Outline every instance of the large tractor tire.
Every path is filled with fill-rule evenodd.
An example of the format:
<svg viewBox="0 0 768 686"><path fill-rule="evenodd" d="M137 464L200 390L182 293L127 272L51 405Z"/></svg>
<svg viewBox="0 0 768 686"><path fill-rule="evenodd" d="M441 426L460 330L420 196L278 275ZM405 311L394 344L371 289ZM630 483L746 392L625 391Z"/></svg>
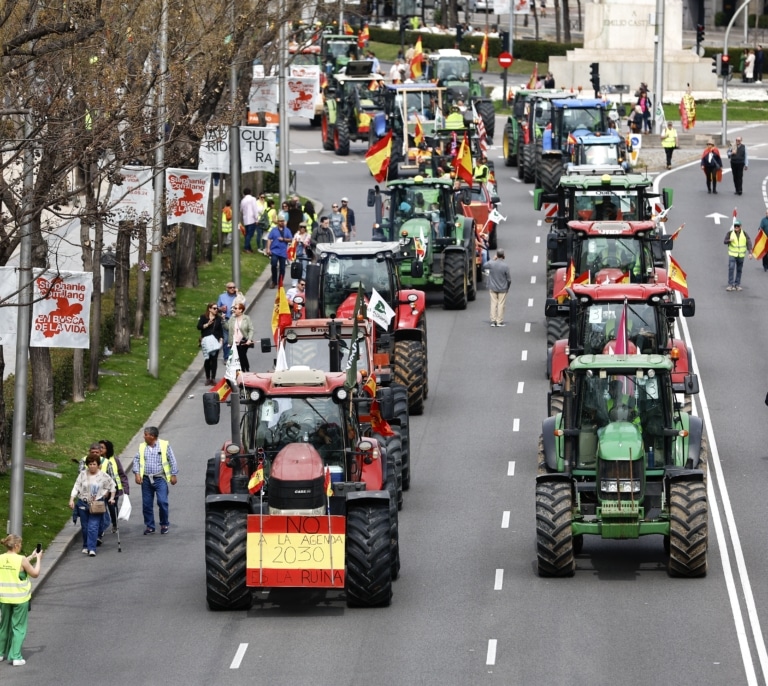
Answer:
<svg viewBox="0 0 768 686"><path fill-rule="evenodd" d="M708 525L708 507L705 482L697 482L676 481L670 485L670 524L668 572L670 576L691 578L705 576L707 571Z"/></svg>
<svg viewBox="0 0 768 686"><path fill-rule="evenodd" d="M322 116L320 115L315 115L308 121L310 121L310 125L312 128L316 128L321 125L321 120Z"/></svg>
<svg viewBox="0 0 768 686"><path fill-rule="evenodd" d="M388 448L387 461L387 472L386 489L390 496L390 505L389 509L390 519L390 546L392 554L391 557L391 578L394 582L399 576L400 565L399 546L399 526L398 511L402 505L398 500L398 495L402 499L402 491L399 487L398 482L398 472L399 468L396 464L401 465L401 458L397 444L394 442L390 444L391 450L391 455Z"/></svg>
<svg viewBox="0 0 768 686"><path fill-rule="evenodd" d="M573 498L571 484L566 482L545 482L537 483L536 490L537 565L539 575L543 577L558 577L573 576L575 569L574 538L571 531Z"/></svg>
<svg viewBox="0 0 768 686"><path fill-rule="evenodd" d="M390 481L392 490L390 494L396 511L402 509L403 500L402 483L402 442L398 431L393 429L394 435L390 436L386 436L376 433L373 434L383 448L386 452L387 460L387 490L390 490Z"/></svg>
<svg viewBox="0 0 768 686"><path fill-rule="evenodd" d="M447 310L463 310L467 308L468 296L468 289L466 269L466 257L463 251L453 250L444 254L443 295L443 307Z"/></svg>
<svg viewBox="0 0 768 686"><path fill-rule="evenodd" d="M384 503L371 503L351 501L348 506L346 524L346 602L349 607L364 607L385 606L390 604L392 596L391 558L392 552L390 544L391 528L388 505Z"/></svg>
<svg viewBox="0 0 768 686"><path fill-rule="evenodd" d="M523 164L523 174L522 178L525 183L533 183L535 180L535 149L534 144L530 143L523 146L522 150Z"/></svg>
<svg viewBox="0 0 768 686"><path fill-rule="evenodd" d="M550 405L549 416L555 416L563 411L564 401L564 396L558 393L550 395Z"/></svg>
<svg viewBox="0 0 768 686"><path fill-rule="evenodd" d="M410 431L408 405L408 395L407 388L399 384L393 384L392 387L394 403L394 415L400 422L399 430L400 432L402 455L402 490L407 491L410 487L411 471L410 448Z"/></svg>
<svg viewBox="0 0 768 686"><path fill-rule="evenodd" d="M323 150L330 151L334 150L334 129L329 121L329 114L327 110L325 110L321 118L321 137Z"/></svg>
<svg viewBox="0 0 768 686"><path fill-rule="evenodd" d="M345 118L346 117L338 116L333 139L334 149L337 156L349 156L350 146L349 121Z"/></svg>
<svg viewBox="0 0 768 686"><path fill-rule="evenodd" d="M517 166L517 152L515 151L513 138L515 134L514 130L511 124L507 123L504 129L502 143L502 147L505 166L510 167Z"/></svg>
<svg viewBox="0 0 768 686"><path fill-rule="evenodd" d="M563 166L561 158L557 156L543 156L539 168L539 178L540 184L536 185L542 188L545 193L555 193L563 173Z"/></svg>
<svg viewBox="0 0 768 686"><path fill-rule="evenodd" d="M246 559L247 513L244 509L231 510L211 509L206 512L205 529L206 595L209 609L216 611L235 610L249 610L252 604L252 590L246 586Z"/></svg>
<svg viewBox="0 0 768 686"><path fill-rule="evenodd" d="M478 102L476 107L478 114L481 118L485 127L488 141L489 143L493 140L495 132L495 109L492 101L486 100Z"/></svg>
<svg viewBox="0 0 768 686"><path fill-rule="evenodd" d="M554 346L557 341L568 337L568 322L566 319L559 317L551 317L546 320L547 332L547 347L550 348Z"/></svg>
<svg viewBox="0 0 768 686"><path fill-rule="evenodd" d="M422 315L419 326L422 332L422 346L421 353L423 358L424 376L424 397L426 400L429 396L429 375L428 352L427 323L426 312Z"/></svg>
<svg viewBox="0 0 768 686"><path fill-rule="evenodd" d="M214 457L209 459L207 462L205 478L205 496L213 495L217 495L219 492L218 477L220 460Z"/></svg>
<svg viewBox="0 0 768 686"><path fill-rule="evenodd" d="M395 342L394 353L394 380L407 389L410 414L419 415L423 413L424 407L426 376L425 361L421 344L417 341L404 340Z"/></svg>
<svg viewBox="0 0 768 686"><path fill-rule="evenodd" d="M477 295L477 284L478 280L477 276L476 245L473 234L467 253L467 300L470 302L475 302Z"/></svg>

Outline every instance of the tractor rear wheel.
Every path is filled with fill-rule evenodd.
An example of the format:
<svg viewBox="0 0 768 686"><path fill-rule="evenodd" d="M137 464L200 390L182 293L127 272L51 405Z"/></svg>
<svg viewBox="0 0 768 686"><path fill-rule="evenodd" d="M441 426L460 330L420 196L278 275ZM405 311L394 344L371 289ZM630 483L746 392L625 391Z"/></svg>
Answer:
<svg viewBox="0 0 768 686"><path fill-rule="evenodd" d="M400 420L400 432L402 455L402 490L407 491L410 487L411 470L410 453L410 433L407 389L403 386L399 384L392 384L394 404L394 414L396 418Z"/></svg>
<svg viewBox="0 0 768 686"><path fill-rule="evenodd" d="M470 242L467 253L467 300L470 302L475 302L477 295L477 273L476 248L476 243L474 236Z"/></svg>
<svg viewBox="0 0 768 686"><path fill-rule="evenodd" d="M550 348L554 346L557 341L568 337L568 323L565 319L558 317L551 317L546 319L547 333L547 347Z"/></svg>
<svg viewBox="0 0 768 686"><path fill-rule="evenodd" d="M492 102L488 100L484 100L477 103L476 109L484 124L486 131L488 142L492 142L495 131L495 109Z"/></svg>
<svg viewBox="0 0 768 686"><path fill-rule="evenodd" d="M391 494L396 510L402 509L403 500L402 485L402 442L399 433L393 429L394 433L391 437L376 433L372 434L379 442L386 452L387 460L387 467L386 490L390 491L390 484L392 489Z"/></svg>
<svg viewBox="0 0 768 686"><path fill-rule="evenodd" d="M542 156L539 168L539 173L538 178L540 183L536 186L541 187L545 193L555 193L563 173L563 165L560 156Z"/></svg>
<svg viewBox="0 0 768 686"><path fill-rule="evenodd" d="M350 145L349 124L348 120L339 113L337 117L337 121L334 133L333 143L336 155L341 156L348 156L350 149Z"/></svg>
<svg viewBox="0 0 768 686"><path fill-rule="evenodd" d="M533 143L528 144L523 146L522 150L523 164L523 173L522 178L525 183L533 183L535 179L535 149Z"/></svg>
<svg viewBox="0 0 768 686"><path fill-rule="evenodd" d="M210 458L207 462L205 478L205 496L213 495L217 495L219 492L218 478L219 474L219 466L220 460L217 458Z"/></svg>
<svg viewBox="0 0 768 686"><path fill-rule="evenodd" d="M391 528L388 505L384 503L353 502L348 503L346 523L346 602L349 607L368 607L389 605L392 597L391 557L392 553L390 544Z"/></svg>
<svg viewBox="0 0 768 686"><path fill-rule="evenodd" d="M504 129L502 143L504 162L505 166L510 167L517 165L517 154L514 150L514 130L511 124L507 123Z"/></svg>
<svg viewBox="0 0 768 686"><path fill-rule="evenodd" d="M235 610L249 610L252 604L252 590L246 586L246 560L247 512L242 509L233 510L211 509L206 512L205 529L206 596L209 609L216 611Z"/></svg>
<svg viewBox="0 0 768 686"><path fill-rule="evenodd" d="M453 250L444 254L443 277L443 305L445 310L463 310L467 308L467 283L465 261L465 255L463 251Z"/></svg>
<svg viewBox="0 0 768 686"><path fill-rule="evenodd" d="M396 441L389 444L387 451L387 478L385 486L390 496L389 512L390 516L390 547L392 552L391 561L391 577L393 581L398 578L400 567L399 544L399 523L398 512L402 504L402 491L399 485L399 478L401 463L401 457L397 443L399 439L395 436Z"/></svg>
<svg viewBox="0 0 768 686"><path fill-rule="evenodd" d="M422 332L422 348L421 353L423 358L424 376L424 397L426 400L429 396L429 377L428 354L427 323L426 314L425 311L420 320L419 327Z"/></svg>
<svg viewBox="0 0 768 686"><path fill-rule="evenodd" d="M707 571L708 525L708 508L705 482L677 481L670 485L670 523L668 572L670 576L691 578L705 576Z"/></svg>
<svg viewBox="0 0 768 686"><path fill-rule="evenodd" d="M550 397L550 416L555 416L563 411L564 401L564 396L558 393L556 394L553 393Z"/></svg>
<svg viewBox="0 0 768 686"><path fill-rule="evenodd" d="M537 566L539 575L543 577L557 577L572 576L575 571L574 542L571 529L573 496L571 484L562 482L537 483L536 490Z"/></svg>
<svg viewBox="0 0 768 686"><path fill-rule="evenodd" d="M425 358L421 344L417 341L404 340L395 342L394 355L394 375L395 381L407 389L410 414L419 415L423 413L424 405L424 395L426 379Z"/></svg>
<svg viewBox="0 0 768 686"><path fill-rule="evenodd" d="M327 110L324 110L321 119L321 136L323 149L327 151L332 151L334 148L333 133L333 128L329 121L329 114Z"/></svg>

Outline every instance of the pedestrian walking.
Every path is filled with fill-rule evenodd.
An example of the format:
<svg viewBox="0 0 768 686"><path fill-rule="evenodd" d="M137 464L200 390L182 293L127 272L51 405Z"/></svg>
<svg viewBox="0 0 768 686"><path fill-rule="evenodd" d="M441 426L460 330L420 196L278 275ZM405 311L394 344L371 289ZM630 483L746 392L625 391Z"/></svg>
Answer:
<svg viewBox="0 0 768 686"><path fill-rule="evenodd" d="M243 197L240 204L241 220L245 228L244 248L244 252L249 253L254 253L250 243L256 231L259 220L259 208L250 188L245 188Z"/></svg>
<svg viewBox="0 0 768 686"><path fill-rule="evenodd" d="M349 201L347 197L343 197L341 200L341 205L340 212L344 218L347 229L347 233L344 240L350 240L350 237L356 235L356 226L355 213L353 209L349 207Z"/></svg>
<svg viewBox="0 0 768 686"><path fill-rule="evenodd" d="M238 296L238 290L236 284L230 281L226 284L225 291L218 297L217 306L219 315L223 317L224 322L223 358L224 361L228 360L230 351L227 323L232 313L232 307L235 300Z"/></svg>
<svg viewBox="0 0 768 686"><path fill-rule="evenodd" d="M755 55L753 51L747 49L747 54L745 59L744 70L744 80L748 83L752 83L754 80L754 73Z"/></svg>
<svg viewBox="0 0 768 686"><path fill-rule="evenodd" d="M766 214L761 220L758 228L763 231L763 233L768 237L768 208L766 208ZM768 272L768 252L762 257L762 264L765 272Z"/></svg>
<svg viewBox="0 0 768 686"><path fill-rule="evenodd" d="M763 50L761 45L757 45L755 52L754 73L755 83L762 83L764 56Z"/></svg>
<svg viewBox="0 0 768 686"><path fill-rule="evenodd" d="M277 226L271 230L267 237L267 242L266 253L270 258L272 282L270 288L275 288L282 283L284 278L286 265L288 246L292 243L293 237L291 232L283 218L278 218Z"/></svg>
<svg viewBox="0 0 768 686"><path fill-rule="evenodd" d="M736 195L742 195L743 185L743 172L748 169L748 156L746 148L742 141L742 137L736 137L734 147L729 147L727 151L727 155L730 161L731 168Z"/></svg>
<svg viewBox="0 0 768 686"><path fill-rule="evenodd" d="M330 226L330 221L328 216L321 216L318 228L313 232L310 245L313 255L313 260L316 260L318 251L317 246L324 243L331 244L337 241L334 233Z"/></svg>
<svg viewBox="0 0 768 686"><path fill-rule="evenodd" d="M663 130L661 137L661 141L666 157L666 161L667 169L671 169L673 152L677 147L677 143L678 137L677 132L674 127L673 122L669 121L668 120L666 129Z"/></svg>
<svg viewBox="0 0 768 686"><path fill-rule="evenodd" d="M334 203L329 217L330 225L335 237L335 242L340 242L348 240L348 228L345 221L344 216L341 212L338 204Z"/></svg>
<svg viewBox="0 0 768 686"><path fill-rule="evenodd" d="M504 319L505 304L508 291L511 285L511 275L509 267L505 261L505 251L499 248L496 252L494 259L487 262L484 267L484 272L487 277L487 286L490 293L490 327L502 327L506 326Z"/></svg>
<svg viewBox="0 0 768 686"><path fill-rule="evenodd" d="M212 385L216 383L217 369L219 351L224 341L224 326L223 321L218 311L218 306L213 302L209 302L205 312L200 315L197 325L201 338L201 345L204 358L205 384ZM214 340L219 345L213 345Z"/></svg>
<svg viewBox="0 0 768 686"><path fill-rule="evenodd" d="M158 427L149 426L144 429L144 440L133 460L133 470L136 483L142 487L142 503L145 528L144 535L154 534L156 530L154 512L154 501L156 496L158 506L161 534L167 534L170 526L169 513L169 485L177 484L178 465L169 441L160 439Z"/></svg>
<svg viewBox="0 0 768 686"><path fill-rule="evenodd" d="M245 304L239 300L236 300L233 306L233 313L228 323L229 339L234 346L236 346L242 372L249 372L250 370L247 354L248 349L254 346L253 338L254 330L252 322L249 316L244 313Z"/></svg>
<svg viewBox="0 0 768 686"><path fill-rule="evenodd" d="M231 199L226 199L222 210L221 219L221 224L222 242L224 246L228 246L231 244L232 236L232 214Z"/></svg>
<svg viewBox="0 0 768 686"><path fill-rule="evenodd" d="M116 489L114 496L114 504L108 505L107 510L112 523L112 533L116 533L117 529L117 516L120 506L120 497L124 495L127 496L130 488L129 481L119 458L115 456L113 443L106 439L102 439L98 442L101 447L101 462L100 469L108 474L115 481Z"/></svg>
<svg viewBox="0 0 768 686"><path fill-rule="evenodd" d="M717 194L717 183L722 175L722 161L718 150L714 145L714 141L709 141L701 158L701 167L705 175L708 193L712 193Z"/></svg>
<svg viewBox="0 0 768 686"><path fill-rule="evenodd" d="M6 659L13 666L23 666L26 662L22 654L22 646L28 630L28 615L31 598L31 578L37 578L41 572L42 549L37 549L28 556L22 556L21 551L23 540L18 536L11 534L0 541L5 548L5 552L0 555L0 662Z"/></svg>
<svg viewBox="0 0 768 686"><path fill-rule="evenodd" d="M80 521L83 543L82 553L92 557L96 556L96 547L101 544L101 539L105 526L107 503L114 505L114 495L117 489L115 481L107 472L101 470L102 457L100 444L97 442L90 445L88 454L85 459L86 469L79 473L71 492L69 507Z"/></svg>
<svg viewBox="0 0 768 686"><path fill-rule="evenodd" d="M728 282L727 291L742 291L741 280L744 259L749 252L749 257L754 258L751 254L752 246L752 241L746 232L742 228L741 221L737 218L733 224L732 228L727 231L724 240L724 244L728 246L728 253L729 257L728 266Z"/></svg>

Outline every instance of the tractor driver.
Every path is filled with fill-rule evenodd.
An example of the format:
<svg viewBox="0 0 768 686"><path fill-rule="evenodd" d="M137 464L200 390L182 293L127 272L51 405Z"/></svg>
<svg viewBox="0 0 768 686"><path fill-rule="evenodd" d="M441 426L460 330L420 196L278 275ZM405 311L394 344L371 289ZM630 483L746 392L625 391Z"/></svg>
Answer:
<svg viewBox="0 0 768 686"><path fill-rule="evenodd" d="M610 421L615 422L622 421L640 425L640 419L638 414L634 397L625 391L629 386L630 381L622 378L617 378L610 381L609 386L609 397L606 404Z"/></svg>

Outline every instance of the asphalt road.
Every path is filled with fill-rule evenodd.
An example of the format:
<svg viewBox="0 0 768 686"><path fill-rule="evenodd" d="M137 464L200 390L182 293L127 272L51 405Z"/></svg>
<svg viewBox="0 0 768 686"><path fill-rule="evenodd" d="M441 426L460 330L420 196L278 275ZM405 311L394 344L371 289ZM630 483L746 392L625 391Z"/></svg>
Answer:
<svg viewBox="0 0 768 686"><path fill-rule="evenodd" d="M728 173L717 196L707 195L698 165L676 169L660 178L676 192L669 228L686 222L674 254L685 270L698 311L683 330L691 336L703 390L696 407L704 415L712 446L709 575L699 580L669 579L660 536L625 542L586 541L573 579L543 580L535 574L534 483L537 441L546 407L543 259L546 228L532 208L530 190L497 161L497 179L507 221L499 230L499 246L505 248L514 275L504 329L489 328L487 293L483 289L464 312L445 312L437 305L429 309L430 396L423 416L411 418L413 481L400 517L402 571L389 609L351 610L337 597L263 596L250 612L212 613L206 610L203 549L203 486L205 462L221 444L228 427L204 425L199 380L161 427L161 436L170 440L181 462L180 480L171 493L171 534L144 537L136 488L133 517L121 528L122 554L111 535L94 560L73 546L35 597L25 649L26 667L13 670L14 684L108 682L136 685L206 683L290 685L479 684L591 684L618 680L628 685L662 681L681 685L764 684L768 668L760 619L767 623L768 593L765 570L763 478L768 470L764 414L765 272L753 262L746 264L742 293L725 292L727 257L722 240L735 203L750 235L764 212L768 165L754 144L743 197L733 196ZM364 201L371 179L363 162L364 145L355 143L348 159L321 151L319 130L294 128L292 163L299 167L299 190L327 205L346 194L357 212L358 236L368 238L372 216ZM268 290L251 311L259 335L268 335L272 304ZM270 356L251 351L251 368L268 369ZM766 140L763 127L744 131L745 142ZM714 212L726 217L715 226Z"/></svg>

